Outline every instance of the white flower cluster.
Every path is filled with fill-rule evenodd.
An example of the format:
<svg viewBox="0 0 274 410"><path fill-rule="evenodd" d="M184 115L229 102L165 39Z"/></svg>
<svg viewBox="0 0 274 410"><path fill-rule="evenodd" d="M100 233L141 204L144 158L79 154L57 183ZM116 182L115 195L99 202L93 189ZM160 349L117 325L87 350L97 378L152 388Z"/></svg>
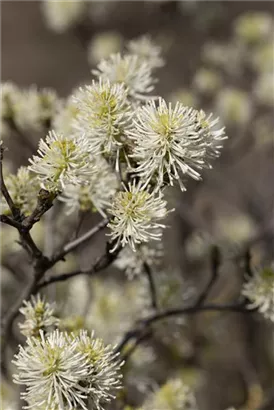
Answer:
<svg viewBox="0 0 274 410"><path fill-rule="evenodd" d="M75 101L78 109L78 114L75 119L75 129L86 134L89 139L90 149L94 155L100 154L112 155L123 146L125 131L129 124L132 115L127 97L128 91L123 84L111 84L107 78L105 81L100 78L99 82L93 81L92 85L81 88L75 97Z"/></svg>
<svg viewBox="0 0 274 410"><path fill-rule="evenodd" d="M147 242L151 239L160 240L162 234L161 229L166 227L158 222L166 216L168 212L166 207L167 203L163 198L163 194L161 191L157 193L153 192L149 193L140 183L136 184L134 180L133 184L129 183L129 188L125 187L125 191L119 191L113 199L112 205L108 212L114 217L108 225L112 231L111 236L112 240L116 242L112 250L113 251L121 245L129 244L135 252L135 245L143 242Z"/></svg>
<svg viewBox="0 0 274 410"><path fill-rule="evenodd" d="M149 397L142 407L138 410L198 410L196 402L192 389L182 381L180 377L176 377L169 380Z"/></svg>
<svg viewBox="0 0 274 410"><path fill-rule="evenodd" d="M223 128L216 129L217 120L200 111L177 102L174 106L161 98L157 99L150 95L156 81L153 74L155 69L164 64L160 54L161 48L154 44L148 36L128 42L125 54L114 54L99 63L94 73L97 79L73 92L65 101L58 100L51 92L32 89L20 99L11 85L7 86L4 91L4 116L15 115L18 105L22 106L22 100L29 114L35 116L29 120L35 125L37 118L42 124L53 125L54 129L39 143L38 152L30 161L29 170L34 173L42 188L55 192L67 206L68 213L75 210L88 211L98 210L103 216L109 216L110 237L113 243L112 250L128 244L134 252L137 245L152 240L160 240L165 226L161 221L169 214L163 192L165 186L177 183L185 191L185 180L187 176L200 180L202 169L211 168L211 159L217 157L225 137ZM61 7L59 2L47 1L44 7ZM37 115L38 100L43 108ZM74 11L74 1L67 8Z"/></svg>
<svg viewBox="0 0 274 410"><path fill-rule="evenodd" d="M77 139L73 137L66 137L61 134L57 134L53 131L50 131L45 141L41 138L38 151L39 156L34 156L30 160L31 166L28 168L35 173L40 181L43 188L55 191L63 190L66 184L79 184L86 183L87 179L95 172L94 164L91 160L90 151L88 141L85 135L79 136Z"/></svg>
<svg viewBox="0 0 274 410"><path fill-rule="evenodd" d="M20 313L25 316L25 320L23 323L19 323L20 332L27 337L36 336L34 337L39 337L40 330L48 331L52 328L57 326L59 322L58 318L54 316L55 304L51 304L47 303L43 297L43 300L39 294L37 297L31 296L31 301L24 301L24 306L20 309Z"/></svg>
<svg viewBox="0 0 274 410"><path fill-rule="evenodd" d="M137 160L138 165L135 172L148 183L154 178L159 188L165 183L173 185L175 180L179 182L181 189L186 190L182 178L186 175L198 180L201 178L199 171L204 168L210 168L209 160L213 157L218 156L224 137L224 129L217 130L214 128L218 120L211 120L211 114L208 118L203 111L199 111L186 107L178 102L173 109L172 104L168 104L160 98L157 106L154 100L139 109L135 120L133 129L129 133L129 138L133 139L134 145L132 157Z"/></svg>
<svg viewBox="0 0 274 410"><path fill-rule="evenodd" d="M27 216L33 211L35 207L37 202L37 198L40 188L39 182L35 174L31 173L27 168L22 166L18 170L16 175L10 174L5 178L5 182L8 190L15 205L15 206L19 208L21 212ZM9 208L6 203L0 203L3 207L3 212L8 213L10 212Z"/></svg>
<svg viewBox="0 0 274 410"><path fill-rule="evenodd" d="M54 305L46 302L39 295L37 298L33 297L30 302L25 302L20 311L25 317L25 322L19 325L22 333L28 338L24 347L19 346L19 352L15 356L13 362L19 371L14 376L14 383L25 385L26 389L20 396L29 404L25 408L31 408L47 410L61 410L78 409L87 410L91 408L95 410L103 410L103 405L115 397L112 393L121 387L121 375L120 370L123 363L118 360L118 353L114 353L114 348L110 345L105 346L102 340L94 337L94 333L88 334L87 330L80 330L77 334L61 331L57 328L61 322L54 315Z"/></svg>
<svg viewBox="0 0 274 410"><path fill-rule="evenodd" d="M274 322L274 273L273 269L269 268L264 269L256 272L253 276L249 278L243 286L242 293L250 302L248 306L251 309L256 309L266 318Z"/></svg>

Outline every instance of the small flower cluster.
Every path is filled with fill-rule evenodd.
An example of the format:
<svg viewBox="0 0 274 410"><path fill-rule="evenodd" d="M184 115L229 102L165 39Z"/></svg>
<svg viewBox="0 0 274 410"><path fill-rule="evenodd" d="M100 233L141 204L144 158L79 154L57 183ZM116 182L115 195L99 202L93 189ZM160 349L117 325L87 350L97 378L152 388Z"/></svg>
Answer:
<svg viewBox="0 0 274 410"><path fill-rule="evenodd" d="M66 137L61 134L57 134L53 131L50 131L44 142L41 138L38 151L39 156L34 156L30 160L31 166L28 166L30 170L37 174L37 178L40 180L42 187L51 191L64 189L65 185L70 183L75 185L85 183L90 175L91 175L95 172L94 165L91 161L89 150L89 146L87 138L83 135L77 138L70 138Z"/></svg>
<svg viewBox="0 0 274 410"><path fill-rule="evenodd" d="M115 397L112 392L120 388L121 382L120 368L123 364L118 359L118 354L114 353L114 349L111 345L105 346L102 340L94 338L94 334L89 335L87 331L82 330L77 334L61 332L58 328L51 332L46 332L54 325L58 325L58 320L53 316L53 307L38 297L36 301L34 297L31 302L25 302L25 307L20 310L27 317L25 322L20 328L27 337L26 346L19 346L19 352L15 356L13 362L19 371L14 376L14 383L26 386L26 390L20 395L27 403L29 408L52 410L79 408L86 410L90 408L97 410L103 410L103 405Z"/></svg>
<svg viewBox="0 0 274 410"><path fill-rule="evenodd" d="M39 192L40 188L39 182L35 174L31 173L27 168L22 166L18 170L16 175L10 173L5 180L6 185L9 192L15 205L15 206L19 208L21 212L27 216L33 211L36 205L37 201L37 196ZM6 203L3 203L3 211L8 214L10 211Z"/></svg>
<svg viewBox="0 0 274 410"><path fill-rule="evenodd" d="M116 243L113 249L113 251L121 245L129 244L135 252L135 245L143 242L147 242L151 239L160 240L162 234L161 229L166 225L159 223L167 214L166 202L163 198L163 192L154 193L149 193L140 183L136 184L134 180L133 184L129 183L129 187L124 190L117 193L113 200L112 206L109 211L113 218L108 225L112 231L111 236Z"/></svg>
<svg viewBox="0 0 274 410"><path fill-rule="evenodd" d="M20 332L27 337L33 337L31 336L39 337L39 331L43 330L48 332L51 328L58 326L59 320L58 318L54 316L55 308L55 304L50 304L43 299L38 295L36 299L32 294L30 301L24 301L24 306L19 310L21 314L25 316L25 320L23 323L19 323Z"/></svg>
<svg viewBox="0 0 274 410"><path fill-rule="evenodd" d="M60 102L55 91L48 89L44 89L38 90L36 86L32 86L28 89L22 89L11 83L3 83L1 86L1 95L2 99L1 116L2 122L8 126L12 123L12 127L16 126L19 130L36 131L42 131L48 128L55 113L59 106Z"/></svg>
<svg viewBox="0 0 274 410"><path fill-rule="evenodd" d="M188 386L178 377L166 381L166 383L153 393L139 410L198 410L196 402L192 389Z"/></svg>
<svg viewBox="0 0 274 410"><path fill-rule="evenodd" d="M243 286L242 293L250 302L248 306L251 309L256 309L266 318L274 322L274 273L273 269L269 268L265 268L265 269L255 272L253 276L249 278Z"/></svg>

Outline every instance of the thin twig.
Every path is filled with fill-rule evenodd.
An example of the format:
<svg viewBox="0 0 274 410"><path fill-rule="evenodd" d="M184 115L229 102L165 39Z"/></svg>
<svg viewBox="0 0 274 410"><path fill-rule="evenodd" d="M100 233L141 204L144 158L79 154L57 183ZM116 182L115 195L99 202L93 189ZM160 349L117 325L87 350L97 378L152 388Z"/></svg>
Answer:
<svg viewBox="0 0 274 410"><path fill-rule="evenodd" d="M250 313L253 311L251 310L245 309L245 305L241 303L240 304L222 305L211 304L207 305L199 305L195 304L194 306L185 307L174 309L170 309L163 312L151 315L141 319L137 322L137 326L126 333L119 344L117 345L116 350L117 352L121 352L126 346L130 341L131 339L135 339L135 349L144 339L140 336L144 334L145 329L154 323L171 317L183 315L198 314L209 311L222 312ZM129 356L127 353L127 359Z"/></svg>
<svg viewBox="0 0 274 410"><path fill-rule="evenodd" d="M114 252L110 253L108 248L105 253L99 257L92 267L88 269L84 270L76 270L72 272L58 275L54 275L45 280L37 285L36 291L40 290L40 289L50 285L54 283L59 282L65 281L73 277L81 275L92 275L106 268L111 265L113 261L117 258L118 255L121 250L121 246Z"/></svg>
<svg viewBox="0 0 274 410"><path fill-rule="evenodd" d="M3 167L2 162L3 164L3 158L4 148L1 144L0 151L0 177L1 191L8 205L13 217L16 221L20 221L21 217L20 211L19 208L16 207L9 193L4 181L3 172Z"/></svg>
<svg viewBox="0 0 274 410"><path fill-rule="evenodd" d="M153 309L157 309L158 307L157 297L157 293L155 284L152 271L149 265L145 262L144 261L143 267L144 265L144 270L146 274L148 279L150 292L151 300L151 306Z"/></svg>
<svg viewBox="0 0 274 410"><path fill-rule="evenodd" d="M204 304L203 303L207 297L211 289L216 281L218 277L218 273L220 265L221 260L220 255L220 251L218 247L217 246L213 246L211 252L211 276L209 281L206 287L202 293L200 295L196 303L198 306L202 304Z"/></svg>
<svg viewBox="0 0 274 410"><path fill-rule="evenodd" d="M78 238L77 238L71 242L70 242L64 246L62 250L53 257L53 260L56 262L60 260L63 260L66 255L72 251L76 249L76 248L84 243L92 237L98 232L104 228L105 228L109 221L106 217L99 223L94 227L84 234Z"/></svg>

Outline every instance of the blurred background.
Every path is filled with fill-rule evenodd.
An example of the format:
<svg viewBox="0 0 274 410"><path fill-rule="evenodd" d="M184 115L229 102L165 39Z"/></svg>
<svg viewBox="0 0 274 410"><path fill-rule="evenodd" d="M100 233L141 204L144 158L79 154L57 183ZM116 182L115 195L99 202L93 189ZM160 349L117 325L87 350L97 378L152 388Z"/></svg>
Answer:
<svg viewBox="0 0 274 410"><path fill-rule="evenodd" d="M274 56L273 3L260 1L200 1L115 1L85 2L83 10L68 27L49 19L42 1L2 1L2 65L2 82L12 82L23 89L34 85L54 89L60 98L66 98L77 87L91 82L91 71L101 59L124 48L127 41L148 34L162 49L165 65L157 71L157 94L172 102L178 102L216 114L226 127L228 137L221 156L213 165L213 170L204 173L202 182L189 181L187 193L170 191L169 203L177 209L170 217L170 229L166 230L164 240L165 254L161 272L157 278L159 289L173 289L168 307L190 302L209 280L212 247L217 245L221 256L219 279L209 295L209 300L222 303L237 300L246 271L245 254L250 251L252 269L260 269L273 264L273 200L274 196L273 127L274 90L273 75ZM208 314L185 319L178 330L175 323L170 324L167 332L163 324L156 329L157 335L135 352L127 369L125 379L126 391L123 404L117 403L119 410L125 404L135 407L141 404L146 394L156 384L161 384L177 370L194 387L200 410L223 410L230 406L247 410L274 410L274 345L273 324L256 315ZM61 301L68 316L82 318L110 343L122 334L138 316L140 300L136 295L136 306L128 306L133 292L143 292L113 269L106 276L106 280L93 282L91 294L86 295L88 278L82 279L57 287L51 297ZM4 236L2 256L4 271L2 282L4 312L28 275L18 246L12 245L15 235L6 227L1 230ZM9 150L6 156L8 171L15 172L19 165L27 165L27 159L32 153L30 147L4 128L3 138ZM82 248L74 257L81 264L89 264L101 245L103 237L91 246ZM107 288L112 302L104 301L110 311L106 316L100 309ZM61 222L55 237L68 235ZM98 217L91 215L85 221L83 231ZM36 237L44 244L45 234L43 226ZM43 134L29 135L35 145ZM88 302L82 308L78 301L86 298ZM20 262L20 272L15 270ZM69 267L76 263L72 260Z"/></svg>

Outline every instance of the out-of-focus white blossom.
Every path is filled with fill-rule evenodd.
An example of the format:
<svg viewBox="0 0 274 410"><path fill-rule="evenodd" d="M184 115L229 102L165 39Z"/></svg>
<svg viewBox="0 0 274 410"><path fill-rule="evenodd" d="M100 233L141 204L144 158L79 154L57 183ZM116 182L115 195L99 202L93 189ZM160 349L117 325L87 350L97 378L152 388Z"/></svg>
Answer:
<svg viewBox="0 0 274 410"><path fill-rule="evenodd" d="M86 185L67 185L59 199L65 203L68 210L68 214L76 210L87 211L99 211L104 217L106 216L104 211L110 204L111 199L118 189L118 180L116 175L108 164L105 159L97 155L93 160L95 164L95 172L90 176Z"/></svg>
<svg viewBox="0 0 274 410"><path fill-rule="evenodd" d="M86 331L81 331L78 336L57 330L45 336L41 330L38 338L29 336L25 347L19 346L19 352L13 361L19 372L14 375L14 382L26 386L26 390L21 394L21 398L27 401L30 408L50 410L71 409L79 409L87 410L91 408L95 410L103 410L103 403L110 401L114 396L111 391L120 388L120 369L122 365L118 360L112 346L104 346L102 340L94 338L93 333L90 337Z"/></svg>
<svg viewBox="0 0 274 410"><path fill-rule="evenodd" d="M169 380L166 383L153 393L150 396L145 402L143 406L138 410L198 410L194 394L191 388L182 381L181 378L177 377Z"/></svg>
<svg viewBox="0 0 274 410"><path fill-rule="evenodd" d="M255 272L253 276L247 279L242 288L242 293L250 302L248 306L251 309L257 309L265 318L269 319L274 323L274 272L272 268L266 268L262 270Z"/></svg>
<svg viewBox="0 0 274 410"><path fill-rule="evenodd" d="M14 84L10 82L4 82L6 83L1 83L1 120L7 120L14 117L14 107L19 97L20 99L20 92L18 87Z"/></svg>
<svg viewBox="0 0 274 410"><path fill-rule="evenodd" d="M265 41L273 32L273 20L272 16L268 13L262 12L250 12L244 14L237 19L235 23L235 33L238 38L243 41L247 43L253 43L261 41Z"/></svg>
<svg viewBox="0 0 274 410"><path fill-rule="evenodd" d="M1 86L2 90L2 119L7 120L12 119L15 125L21 130L28 130L40 131L48 127L60 103L55 91L47 88L39 90L36 86L32 86L27 89L22 89L10 83L5 83Z"/></svg>
<svg viewBox="0 0 274 410"><path fill-rule="evenodd" d="M143 315L144 310L148 308L149 302L146 283L144 288L144 284L139 280L128 281L121 286L118 282L110 279L98 280L100 279L93 280L91 290L93 295L90 299L90 305L87 312L85 320L87 329L94 329L96 334L100 337L107 343L118 343L121 339L126 331L131 328L132 324Z"/></svg>
<svg viewBox="0 0 274 410"><path fill-rule="evenodd" d="M263 73L258 79L255 85L254 89L254 93L260 103L272 107L274 106L274 88L273 75L273 71Z"/></svg>
<svg viewBox="0 0 274 410"><path fill-rule="evenodd" d="M15 206L19 208L21 212L27 216L33 211L37 203L37 199L40 188L39 182L35 174L31 173L25 166L20 167L15 175L9 174L5 179L5 183L13 201ZM4 200L1 204L3 208L2 212L9 213L9 207Z"/></svg>
<svg viewBox="0 0 274 410"><path fill-rule="evenodd" d="M92 71L95 75L105 81L108 80L112 83L123 83L128 89L128 93L133 99L142 100L147 99L149 94L154 88L155 79L152 76L152 71L150 66L145 62L141 60L139 56L130 54L122 57L119 53L117 54L112 54L109 59L103 60L98 64L97 69Z"/></svg>
<svg viewBox="0 0 274 410"><path fill-rule="evenodd" d="M127 47L130 54L134 54L138 56L143 61L147 63L152 69L164 66L164 61L161 56L162 51L161 47L154 43L149 36L141 36L140 38L134 39L128 42Z"/></svg>
<svg viewBox="0 0 274 410"><path fill-rule="evenodd" d="M120 269L125 271L129 279L139 275L144 272L144 264L147 264L148 266L159 265L161 262L163 254L163 248L160 242L158 247L153 247L148 244L141 244L136 248L136 252L133 251L130 246L126 246L119 254L117 258L114 263L115 266Z"/></svg>
<svg viewBox="0 0 274 410"><path fill-rule="evenodd" d="M163 198L163 194L161 191L157 193L153 192L151 193L142 186L142 182L136 183L135 179L134 182L129 184L128 188L124 186L125 190L117 193L114 198L110 209L108 210L112 219L108 225L112 232L110 235L115 244L113 248L113 252L120 244L124 247L127 243L135 252L137 244L151 240L160 240L162 233L161 228L165 228L165 225L159 223L159 221L166 217L168 213L166 206L167 204Z"/></svg>
<svg viewBox="0 0 274 410"><path fill-rule="evenodd" d="M258 73L273 72L274 66L273 54L274 44L274 39L271 39L271 41L264 42L263 44L258 45L255 49L250 52L248 56L252 66Z"/></svg>
<svg viewBox="0 0 274 410"><path fill-rule="evenodd" d="M245 125L250 119L252 114L252 104L250 100L250 97L247 93L236 88L225 88L219 92L216 101L216 109L224 122L229 122L233 124Z"/></svg>
<svg viewBox="0 0 274 410"><path fill-rule="evenodd" d="M32 86L28 89L21 91L21 95L14 107L15 113L15 121L18 128L23 129L32 129L37 131L42 130L49 126L52 118L54 115L59 105L59 100L55 91L50 89L43 89L39 90L36 86Z"/></svg>
<svg viewBox="0 0 274 410"><path fill-rule="evenodd" d="M29 160L31 164L28 168L36 174L43 187L51 191L58 191L64 189L65 184L76 184L87 183L89 178L94 172L95 168L90 158L89 140L83 135L76 138L67 138L61 134L57 134L53 131L50 131L45 140L41 139L39 143L38 156L33 156L33 158Z"/></svg>
<svg viewBox="0 0 274 410"><path fill-rule="evenodd" d="M211 69L201 68L195 74L193 82L194 83L194 87L198 89L198 91L203 93L210 94L216 93L219 89L222 83L222 80L220 74L215 71Z"/></svg>
<svg viewBox="0 0 274 410"><path fill-rule="evenodd" d="M78 110L78 114L75 119L74 124L74 128L80 133L84 133L89 141L89 145L93 155L101 153L108 155L116 153L123 145L125 138L125 129L129 126L129 122L132 116L127 98L128 94L127 90L123 84L111 84L108 80L104 81L100 79L98 82L93 81L92 85L84 88L80 89L75 98Z"/></svg>
<svg viewBox="0 0 274 410"><path fill-rule="evenodd" d="M122 36L118 32L114 31L106 31L93 36L89 44L88 49L88 59L91 64L97 63L103 59L108 58L111 54L119 52L122 47Z"/></svg>
<svg viewBox="0 0 274 410"><path fill-rule="evenodd" d="M31 296L31 301L24 301L24 306L19 311L24 315L25 319L24 323L19 323L19 327L21 331L21 333L27 337L34 336L39 336L39 331L41 330L46 331L50 330L53 326L57 326L59 322L58 318L54 316L55 310L55 304L46 302L44 298L42 300L39 294L37 297Z"/></svg>
<svg viewBox="0 0 274 410"><path fill-rule="evenodd" d="M198 104L197 97L192 91L186 88L180 88L170 94L169 98L172 103L175 104L178 102L182 103L185 106L190 106L195 108L197 105Z"/></svg>
<svg viewBox="0 0 274 410"><path fill-rule="evenodd" d="M84 15L86 8L86 2L83 0L44 0L42 3L42 9L45 19L47 26L52 30L58 33L62 33L79 22Z"/></svg>
<svg viewBox="0 0 274 410"><path fill-rule="evenodd" d="M75 119L78 114L78 110L77 105L75 101L75 97L79 91L78 89L73 91L71 95L64 101L60 102L52 121L53 129L58 133L65 135L73 135L74 131L73 124Z"/></svg>
<svg viewBox="0 0 274 410"><path fill-rule="evenodd" d="M171 103L167 104L163 99L160 98L157 106L153 100L140 108L137 113L133 129L128 134L135 144L132 155L138 166L135 171L146 183L155 182L160 188L165 182L173 186L174 180L179 182L181 189L185 191L185 187L182 178L187 175L197 180L201 180L200 170L204 168L211 168L209 160L219 155L219 150L222 146L222 140L225 138L224 133L224 128L215 130L218 119L213 120L210 114L207 118L203 111L199 111L186 107L178 102L173 109Z"/></svg>

